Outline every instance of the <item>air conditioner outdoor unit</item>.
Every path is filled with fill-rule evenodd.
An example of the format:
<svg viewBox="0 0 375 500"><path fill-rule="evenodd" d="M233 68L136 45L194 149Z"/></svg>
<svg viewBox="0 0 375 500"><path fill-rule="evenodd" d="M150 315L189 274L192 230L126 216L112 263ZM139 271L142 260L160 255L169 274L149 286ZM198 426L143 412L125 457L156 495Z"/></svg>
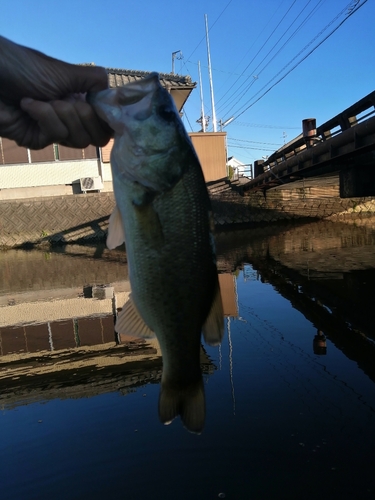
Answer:
<svg viewBox="0 0 375 500"><path fill-rule="evenodd" d="M101 177L88 177L84 178L80 178L80 184L82 192L85 193L88 191L93 190L99 190L103 189L103 183Z"/></svg>

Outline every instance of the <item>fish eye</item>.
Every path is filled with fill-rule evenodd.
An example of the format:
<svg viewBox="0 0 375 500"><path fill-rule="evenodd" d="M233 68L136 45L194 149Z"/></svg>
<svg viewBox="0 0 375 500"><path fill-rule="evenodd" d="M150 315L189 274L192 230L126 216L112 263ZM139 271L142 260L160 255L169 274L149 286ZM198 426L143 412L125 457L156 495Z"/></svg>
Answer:
<svg viewBox="0 0 375 500"><path fill-rule="evenodd" d="M157 111L157 114L163 119L168 122L173 121L175 117L175 114L174 110L165 106L160 106Z"/></svg>

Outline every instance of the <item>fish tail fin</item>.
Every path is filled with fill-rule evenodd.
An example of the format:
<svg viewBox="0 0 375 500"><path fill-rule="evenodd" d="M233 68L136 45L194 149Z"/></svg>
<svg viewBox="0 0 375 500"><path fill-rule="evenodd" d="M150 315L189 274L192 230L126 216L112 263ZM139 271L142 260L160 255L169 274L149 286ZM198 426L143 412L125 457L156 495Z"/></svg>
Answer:
<svg viewBox="0 0 375 500"><path fill-rule="evenodd" d="M166 425L170 424L175 417L180 416L184 426L192 433L200 434L203 430L205 418L205 399L203 382L202 377L198 382L182 389L176 388L171 385L162 382L159 400L159 417L162 423Z"/></svg>

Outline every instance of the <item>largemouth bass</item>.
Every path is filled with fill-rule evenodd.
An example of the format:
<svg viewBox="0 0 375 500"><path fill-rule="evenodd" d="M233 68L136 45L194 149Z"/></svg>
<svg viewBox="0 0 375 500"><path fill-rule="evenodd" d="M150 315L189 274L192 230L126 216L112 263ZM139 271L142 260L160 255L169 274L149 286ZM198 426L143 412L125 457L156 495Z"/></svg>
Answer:
<svg viewBox="0 0 375 500"><path fill-rule="evenodd" d="M161 347L163 367L159 405L159 417L163 423L169 423L179 414L186 429L199 434L202 430L205 418L205 398L200 364L201 332L209 345L216 345L221 342L223 334L223 313L216 266L214 242L211 230L210 202L199 160L170 95L160 84L158 76L155 72L147 78L116 89L110 89L89 95L88 99L98 114L114 131L114 144L111 154L111 164L116 207L110 218L107 241L107 246L113 249L125 241L131 288L131 296L118 316L115 328L117 332L145 337L155 334Z"/></svg>

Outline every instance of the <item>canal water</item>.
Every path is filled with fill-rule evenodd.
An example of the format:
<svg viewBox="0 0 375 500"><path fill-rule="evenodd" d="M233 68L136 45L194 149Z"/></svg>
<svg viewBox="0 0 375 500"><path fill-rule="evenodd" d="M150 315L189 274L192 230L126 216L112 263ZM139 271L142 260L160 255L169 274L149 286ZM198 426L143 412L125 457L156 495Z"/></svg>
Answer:
<svg viewBox="0 0 375 500"><path fill-rule="evenodd" d="M201 436L188 433L177 419L167 427L158 421L157 408L162 363L157 342L146 343L134 338L116 339L113 328L114 314L130 293L125 253L98 247L66 246L49 252L12 250L0 252L0 483L2 499L162 499L166 500L203 499L375 499L375 302L375 226L319 222L300 225L278 225L218 233L217 238L218 265L225 318L225 339L220 347L202 346L201 359L206 394L207 412L205 428Z"/></svg>

